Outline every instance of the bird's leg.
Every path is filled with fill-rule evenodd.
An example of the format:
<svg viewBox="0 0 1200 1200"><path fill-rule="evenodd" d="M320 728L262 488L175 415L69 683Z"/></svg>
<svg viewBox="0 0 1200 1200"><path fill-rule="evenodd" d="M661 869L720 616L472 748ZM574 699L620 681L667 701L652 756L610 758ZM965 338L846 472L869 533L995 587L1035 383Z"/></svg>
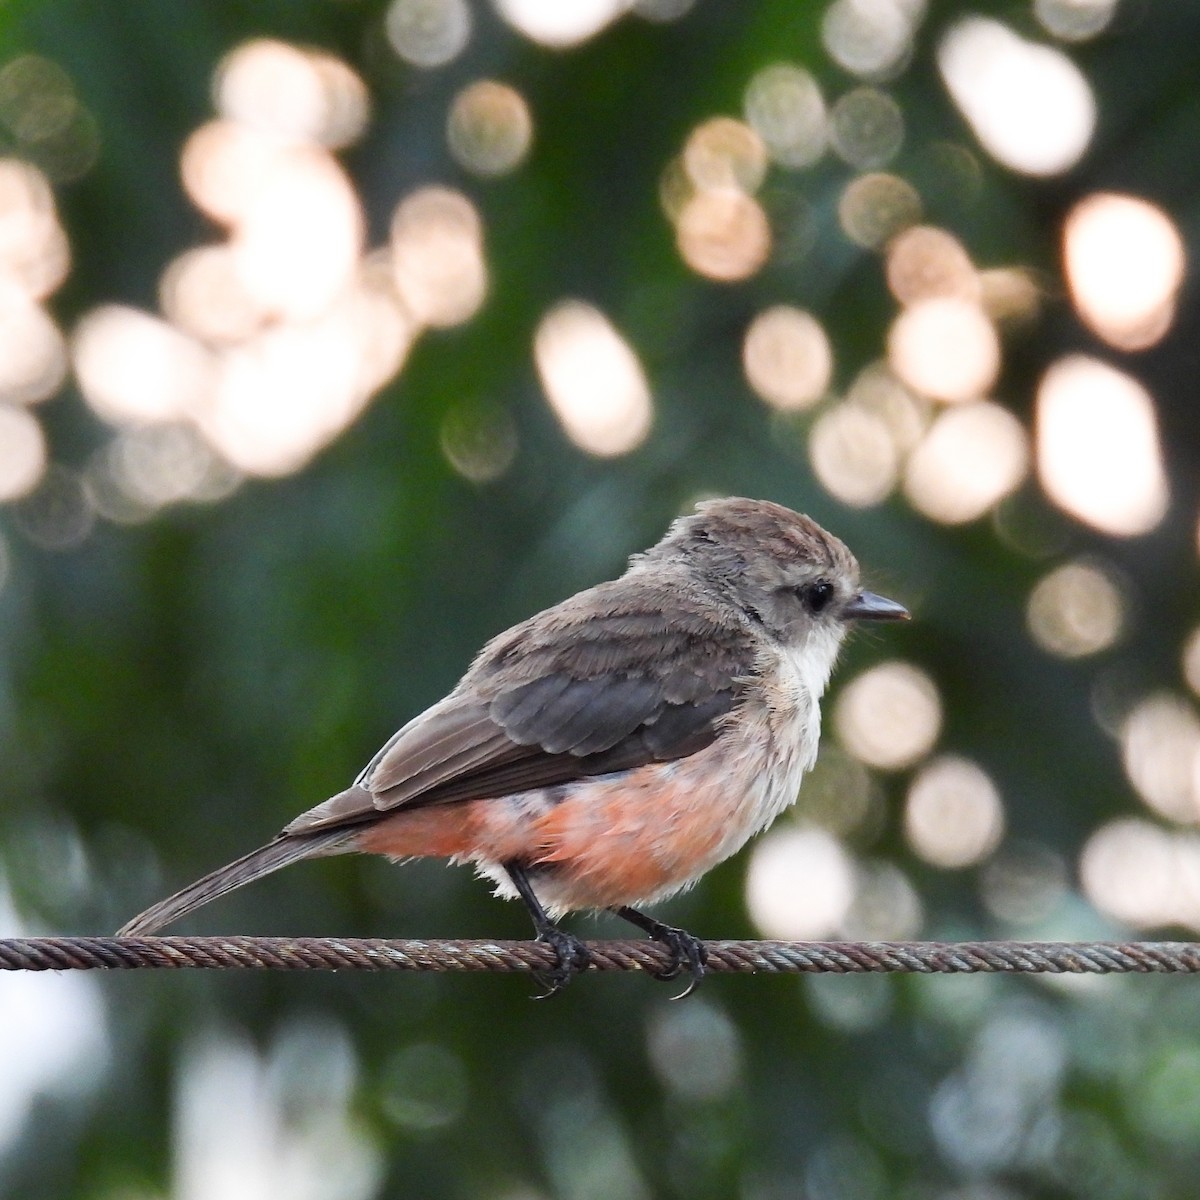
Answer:
<svg viewBox="0 0 1200 1200"><path fill-rule="evenodd" d="M532 917L537 933L537 940L546 944L554 950L558 963L548 977L537 976L549 989L538 998L548 998L561 990L575 974L586 969L591 961L589 952L578 938L557 926L549 916L535 894L525 868L515 861L503 864L505 870Z"/></svg>
<svg viewBox="0 0 1200 1200"><path fill-rule="evenodd" d="M675 979L686 966L692 977L690 984L676 999L681 999L691 994L704 976L707 956L703 942L683 929L667 925L629 906L621 906L610 910L616 915L645 931L651 938L664 944L671 950L673 958L672 964L667 970L656 974L656 978L663 980Z"/></svg>

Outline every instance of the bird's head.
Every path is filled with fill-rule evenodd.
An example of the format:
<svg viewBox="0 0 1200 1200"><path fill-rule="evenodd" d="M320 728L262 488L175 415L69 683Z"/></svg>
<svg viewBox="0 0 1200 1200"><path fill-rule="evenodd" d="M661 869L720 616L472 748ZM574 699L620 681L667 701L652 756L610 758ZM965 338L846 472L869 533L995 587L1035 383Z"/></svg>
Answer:
<svg viewBox="0 0 1200 1200"><path fill-rule="evenodd" d="M811 643L826 648L830 663L849 625L860 620L904 620L910 615L901 604L860 588L858 562L844 543L807 516L771 502L733 497L701 502L695 512L677 519L662 540L642 557L644 562L676 557L708 585L723 593L782 647L795 651Z"/></svg>

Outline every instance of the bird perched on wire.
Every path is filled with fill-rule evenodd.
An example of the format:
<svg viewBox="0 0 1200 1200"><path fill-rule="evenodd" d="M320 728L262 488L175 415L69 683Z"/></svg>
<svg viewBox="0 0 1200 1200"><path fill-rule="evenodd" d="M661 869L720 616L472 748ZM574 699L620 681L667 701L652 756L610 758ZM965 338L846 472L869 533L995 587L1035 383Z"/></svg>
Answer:
<svg viewBox="0 0 1200 1200"><path fill-rule="evenodd" d="M275 839L151 907L122 927L121 936L146 935L232 890L303 858L356 851L397 858L436 857L474 864L502 896L521 898L558 963L549 990L555 991L588 962L585 945L554 922L574 909L609 909L670 947L674 961L668 977L688 968L694 986L705 970L702 942L640 910L687 887L740 848L796 799L803 776L817 757L820 702L849 622L908 618L902 605L860 588L858 563L844 544L811 519L772 502L727 498L705 502L673 523L659 543L632 558L623 576L587 589L502 633L487 644L449 695L404 725L374 756L351 787L295 818Z"/></svg>

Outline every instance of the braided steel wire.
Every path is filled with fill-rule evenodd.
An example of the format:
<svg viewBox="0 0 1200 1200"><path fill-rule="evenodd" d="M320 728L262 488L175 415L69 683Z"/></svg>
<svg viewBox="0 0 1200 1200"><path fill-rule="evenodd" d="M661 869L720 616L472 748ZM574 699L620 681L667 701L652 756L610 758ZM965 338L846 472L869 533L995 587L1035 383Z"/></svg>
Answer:
<svg viewBox="0 0 1200 1200"><path fill-rule="evenodd" d="M203 937L37 937L0 939L0 971L28 971L162 969L383 970L453 972L547 972L557 964L553 949L534 941L211 936ZM1172 942L800 942L716 940L705 942L708 973L910 973L933 974L1004 973L1035 974L1200 973L1200 943ZM591 957L588 970L663 972L673 965L671 950L655 942L643 940L603 940L584 943Z"/></svg>

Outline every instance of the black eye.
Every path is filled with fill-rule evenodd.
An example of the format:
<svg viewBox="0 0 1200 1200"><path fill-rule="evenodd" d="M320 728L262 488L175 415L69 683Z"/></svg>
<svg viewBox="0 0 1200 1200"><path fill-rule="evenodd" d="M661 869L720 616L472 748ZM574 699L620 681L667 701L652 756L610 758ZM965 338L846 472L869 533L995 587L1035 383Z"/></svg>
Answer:
<svg viewBox="0 0 1200 1200"><path fill-rule="evenodd" d="M811 613L815 615L820 613L827 607L834 597L835 591L833 584L826 580L818 580L801 586L796 589L798 597Z"/></svg>

